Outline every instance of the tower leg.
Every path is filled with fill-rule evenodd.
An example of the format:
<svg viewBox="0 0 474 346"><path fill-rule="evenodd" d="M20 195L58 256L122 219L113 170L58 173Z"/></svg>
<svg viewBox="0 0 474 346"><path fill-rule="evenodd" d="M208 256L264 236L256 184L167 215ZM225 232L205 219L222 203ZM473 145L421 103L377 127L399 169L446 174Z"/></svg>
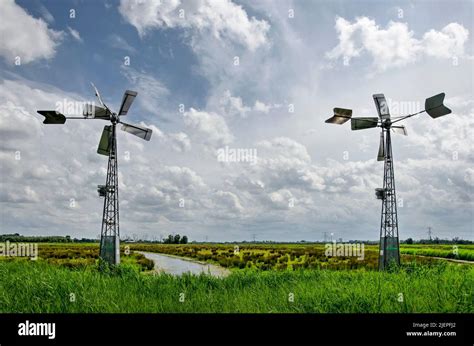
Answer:
<svg viewBox="0 0 474 346"><path fill-rule="evenodd" d="M383 184L384 192L384 197L382 200L381 225L380 229L379 262L379 270L384 270L391 264L400 265L399 241L397 208L393 161L392 152L390 132L390 128L386 128L385 130L386 146L384 169L384 180Z"/></svg>
<svg viewBox="0 0 474 346"><path fill-rule="evenodd" d="M110 147L106 183L101 233L100 250L100 257L108 263L111 264L116 265L120 263L120 242L119 219L118 187L116 137L116 125L113 123L112 128L110 142Z"/></svg>

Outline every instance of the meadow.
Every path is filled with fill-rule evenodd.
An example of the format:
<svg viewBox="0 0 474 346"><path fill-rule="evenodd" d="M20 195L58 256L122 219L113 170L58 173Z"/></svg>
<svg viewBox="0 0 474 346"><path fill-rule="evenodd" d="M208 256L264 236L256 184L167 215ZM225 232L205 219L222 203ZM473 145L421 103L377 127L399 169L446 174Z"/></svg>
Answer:
<svg viewBox="0 0 474 346"><path fill-rule="evenodd" d="M433 267L417 266L408 267L394 272L384 272L360 270L341 270L337 271L323 270L263 271L249 270L237 271L225 278L221 279L204 275L198 276L185 275L178 277L167 275L145 275L127 266L115 272L101 273L91 268L72 270L43 262L11 261L0 261L0 312L83 312L87 313L108 312L241 312L268 313L293 312L333 313L364 312L473 312L474 271L471 266L446 264Z"/></svg>
<svg viewBox="0 0 474 346"><path fill-rule="evenodd" d="M191 258L220 265L227 268L237 268L241 269L248 268L266 270L326 269L356 269L361 268L374 270L378 268L378 245L364 245L364 258L360 259L356 256L345 256L329 257L325 255L325 244L241 244L237 245L227 244L189 244L185 245L171 244L126 244L132 250L155 252ZM474 260L474 245L459 245L455 253L452 245L402 245L400 250L403 262L407 263L414 262L427 265L436 263L440 260L429 257L437 257L470 260Z"/></svg>
<svg viewBox="0 0 474 346"><path fill-rule="evenodd" d="M364 261L353 258L325 258L322 244L240 244L236 254L234 245L214 244L167 245L163 244L122 244L122 265L112 270L100 271L98 264L98 244L39 244L39 258L36 262L23 258L0 258L0 312L69 312L252 312L261 313L300 312L342 313L419 312L474 312L474 265L452 263L442 260L403 254L401 267L388 272L376 271L377 246L367 246ZM151 271L152 265L147 259L132 250L151 251L178 255L225 265L233 271L226 278L217 278L205 275L185 275L177 277ZM466 251L473 251L472 246L467 246Z"/></svg>

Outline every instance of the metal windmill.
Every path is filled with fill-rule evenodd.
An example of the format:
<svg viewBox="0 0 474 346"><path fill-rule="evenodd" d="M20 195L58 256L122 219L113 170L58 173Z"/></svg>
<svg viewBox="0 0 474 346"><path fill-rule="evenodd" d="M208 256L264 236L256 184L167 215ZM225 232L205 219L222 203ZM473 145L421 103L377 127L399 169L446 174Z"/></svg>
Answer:
<svg viewBox="0 0 474 346"><path fill-rule="evenodd" d="M400 264L398 223L394 171L391 138L391 131L407 135L406 128L402 125L394 125L401 121L421 113L425 112L434 119L451 113L451 110L443 105L445 94L441 93L425 100L425 109L416 113L404 116L394 117L390 116L388 105L383 94L374 94L373 97L378 113L378 117L366 117L352 118L352 110L339 108L334 108L334 115L325 121L327 123L337 124L341 125L351 119L351 130L359 130L379 127L381 128L379 149L377 159L379 161L384 161L384 171L383 188L376 188L376 198L382 200L379 253L379 269L384 270L390 263Z"/></svg>
<svg viewBox="0 0 474 346"><path fill-rule="evenodd" d="M151 139L152 130L141 126L128 124L121 121L119 117L127 115L129 109L137 94L135 91L126 90L118 113L114 113L104 103L96 87L91 82L101 106L97 106L92 103L86 103L83 112L83 116L66 116L56 111L49 110L45 111L41 110L37 112L45 117L44 124L64 124L67 119L98 119L110 121L111 125L105 125L98 146L97 153L103 155L108 156L108 164L106 181L105 185L98 185L98 192L100 197L104 197L104 201L100 245L100 257L110 264L120 264L120 242L119 219L118 173L117 158L116 127L117 123L122 125L121 129L126 132L133 134L147 141Z"/></svg>

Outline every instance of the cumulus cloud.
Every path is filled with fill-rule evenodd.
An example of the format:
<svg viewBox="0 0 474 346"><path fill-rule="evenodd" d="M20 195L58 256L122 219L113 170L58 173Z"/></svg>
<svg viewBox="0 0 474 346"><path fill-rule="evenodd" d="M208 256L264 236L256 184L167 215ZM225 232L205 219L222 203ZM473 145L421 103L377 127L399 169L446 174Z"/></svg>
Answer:
<svg viewBox="0 0 474 346"><path fill-rule="evenodd" d="M219 101L219 109L227 116L234 116L244 118L248 117L249 114L253 112L264 113L268 113L272 107L271 105L263 103L262 101L256 100L253 107L245 105L241 97L233 96L229 90L225 90L223 94Z"/></svg>
<svg viewBox="0 0 474 346"><path fill-rule="evenodd" d="M219 190L215 193L216 199L218 203L216 205L224 206L228 208L233 212L238 213L242 212L244 209L241 204L239 197L235 194L231 192Z"/></svg>
<svg viewBox="0 0 474 346"><path fill-rule="evenodd" d="M191 149L191 145L190 140L187 134L183 132L178 132L180 133L169 133L168 137L174 150L181 152L185 152L190 150Z"/></svg>
<svg viewBox="0 0 474 346"><path fill-rule="evenodd" d="M50 29L44 20L35 18L30 15L21 7L12 0L6 0L2 2L2 9L0 12L0 35L2 38L0 41L0 54L9 64L15 64L15 57L21 57L21 63L30 63L36 60L43 59L50 59L55 55L57 46L58 46L63 36L63 32Z"/></svg>
<svg viewBox="0 0 474 346"><path fill-rule="evenodd" d="M209 34L218 40L227 39L242 44L250 50L254 50L267 42L267 33L270 25L264 20L257 20L254 16L250 18L242 7L229 0L216 1L208 0L198 0L190 2L182 2L178 0L166 1L153 0L149 1L121 0L119 11L125 20L135 27L142 37L148 31L155 28L163 29L170 28L180 28L191 30L192 35Z"/></svg>
<svg viewBox="0 0 474 346"><path fill-rule="evenodd" d="M328 58L334 60L343 58L345 64L349 64L350 60L367 53L372 57L374 65L380 72L392 67L400 67L414 62L425 56L440 58L465 57L465 45L468 39L469 31L458 23L450 23L439 31L432 29L424 34L421 39L416 39L413 31L409 29L407 23L390 21L385 29L381 28L374 20L367 17L358 17L353 23L341 17L337 17L335 27L338 34L339 44L326 54Z"/></svg>
<svg viewBox="0 0 474 346"><path fill-rule="evenodd" d="M431 30L425 33L423 37L423 46L427 55L441 58L464 57L465 55L465 44L468 40L469 35L469 31L461 25L457 23L450 23L444 27L441 31Z"/></svg>
<svg viewBox="0 0 474 346"><path fill-rule="evenodd" d="M224 118L216 113L196 110L194 108L190 108L187 112L184 113L184 122L187 127L193 131L193 135L199 138L200 141L211 148L219 148L232 142L233 136Z"/></svg>

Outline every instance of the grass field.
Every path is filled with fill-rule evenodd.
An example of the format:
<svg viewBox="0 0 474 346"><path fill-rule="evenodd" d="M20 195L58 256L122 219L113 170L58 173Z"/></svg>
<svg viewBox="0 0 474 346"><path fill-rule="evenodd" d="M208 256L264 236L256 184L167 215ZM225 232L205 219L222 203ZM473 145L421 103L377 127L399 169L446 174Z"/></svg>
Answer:
<svg viewBox="0 0 474 346"><path fill-rule="evenodd" d="M0 261L0 312L473 312L474 269L470 266L454 265L440 265L433 267L416 266L391 273L360 270L339 270L258 271L252 270L238 271L223 279L206 276L191 276L173 277L169 275L143 275L127 266L116 273L103 274L91 269L78 269L72 270L43 262L31 263L24 261ZM71 293L76 299L71 302Z"/></svg>
<svg viewBox="0 0 474 346"><path fill-rule="evenodd" d="M373 267L377 252L377 247L366 247L365 261L353 262L354 258L329 258L325 264L322 245L251 245L239 246L238 256L234 252L234 245L170 245L130 244L123 245L134 249L179 254L202 260L223 263L231 258L238 258L238 262L226 262L233 272L225 278L185 275L178 277L163 274L158 276L149 271L151 267L149 261L138 254L122 254L123 265L114 271L99 272L97 268L98 244L39 244L39 260L18 259L0 259L0 312L277 312L427 312L474 312L474 265L455 264L440 260L403 256L403 267L391 272L377 272ZM469 245L464 251L474 251Z"/></svg>
<svg viewBox="0 0 474 346"><path fill-rule="evenodd" d="M325 255L325 244L247 244L243 245L213 244L170 245L162 244L129 244L130 249L168 254L192 258L217 264L229 268L249 268L267 270L324 269L356 269L360 268L371 269L378 269L378 245L364 245L364 258L360 259L356 256L347 256L329 257ZM415 262L428 265L439 262L428 257L440 257L474 260L474 245L459 245L455 254L451 246L441 245L401 245L402 262ZM419 255L427 257L417 257L413 255Z"/></svg>

